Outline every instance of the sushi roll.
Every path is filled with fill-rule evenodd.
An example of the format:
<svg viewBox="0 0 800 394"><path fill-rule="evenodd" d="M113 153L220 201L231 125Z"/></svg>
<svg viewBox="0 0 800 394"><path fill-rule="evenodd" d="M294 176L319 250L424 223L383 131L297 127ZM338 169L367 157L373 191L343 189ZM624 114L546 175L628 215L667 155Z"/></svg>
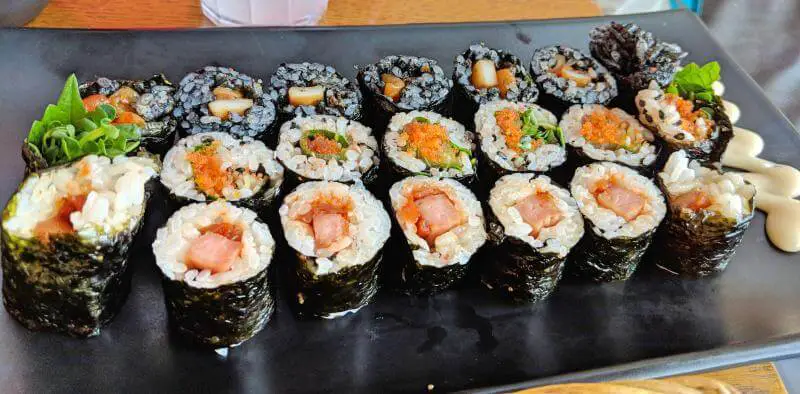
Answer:
<svg viewBox="0 0 800 394"><path fill-rule="evenodd" d="M361 119L361 106L362 96L356 85L338 73L334 67L318 63L305 63L282 63L270 80L270 86L267 93L276 103L278 109L279 117L286 120L299 116L320 115L330 115L355 120Z"/></svg>
<svg viewBox="0 0 800 394"><path fill-rule="evenodd" d="M577 169L570 185L570 190L586 222L586 234L570 257L569 265L576 276L596 282L604 282L626 280L632 275L652 240L654 234L666 211L664 200L657 186L649 179L624 166L608 162L597 162Z"/></svg>
<svg viewBox="0 0 800 394"><path fill-rule="evenodd" d="M536 172L547 173L562 165L567 159L567 152L564 146L564 137L555 115L543 108L535 104L522 103L507 101L494 101L482 105L475 116L476 130L480 139L481 164L482 178L490 185L504 175L516 172Z"/></svg>
<svg viewBox="0 0 800 394"><path fill-rule="evenodd" d="M360 70L357 77L359 85L364 97L364 108L368 114L369 122L375 130L382 132L393 115L400 112L419 111L428 111L446 113L447 107L447 100L453 81L446 77L442 69L435 60L423 57L391 55L383 58L377 62L366 66Z"/></svg>
<svg viewBox="0 0 800 394"><path fill-rule="evenodd" d="M160 270L170 326L186 342L209 348L222 348L236 346L256 335L266 324L275 308L268 272L275 248L275 243L266 224L259 221L254 211L219 200L209 203L197 203L183 207L170 217L165 226L158 230L152 246L156 263Z"/></svg>
<svg viewBox="0 0 800 394"><path fill-rule="evenodd" d="M664 168L658 175L658 180L667 198L668 213L664 224L656 236L654 259L657 266L682 276L701 277L721 272L725 269L748 228L754 213L755 187L743 179L741 175L729 172L723 173L715 169L704 167L697 160L691 160L684 151L677 151L670 156Z"/></svg>
<svg viewBox="0 0 800 394"><path fill-rule="evenodd" d="M381 202L360 185L349 185L333 182L317 181L303 183L285 197L279 212L283 233L289 246L295 253L296 261L285 266L288 271L286 277L290 305L299 317L333 318L356 312L371 301L378 289L378 268L381 260L383 247L390 234L391 221Z"/></svg>
<svg viewBox="0 0 800 394"><path fill-rule="evenodd" d="M655 81L660 87L665 87L671 83L680 66L682 60L687 54L676 44L663 42L654 37L653 34L632 23L623 24L612 22L594 28L590 33L590 41L589 46L592 56L607 68L615 76L622 90L635 93L640 90L647 89L651 81Z"/></svg>
<svg viewBox="0 0 800 394"><path fill-rule="evenodd" d="M639 171L644 175L651 176L652 167L656 162L658 155L658 148L654 141L654 135L635 118L619 108L610 108L595 104L573 105L564 115L560 123L560 127L563 131L567 142L582 164L586 164L592 161L608 161L623 164Z"/></svg>
<svg viewBox="0 0 800 394"><path fill-rule="evenodd" d="M144 221L146 206L152 190L152 181L158 174L158 163L151 158L119 156L113 159L91 155L69 165L55 167L27 176L3 211L2 244L3 299L7 312L28 329L66 333L76 337L89 337L99 335L101 328L113 318L126 300L130 287L130 274L127 261L131 245Z"/></svg>
<svg viewBox="0 0 800 394"><path fill-rule="evenodd" d="M537 49L533 55L530 67L532 76L539 87L541 95L539 99L540 104L549 109L559 116L570 106L576 104L597 104L606 105L617 96L618 92L616 82L612 75L599 63L594 59L573 48L562 46L551 46Z"/></svg>
<svg viewBox="0 0 800 394"><path fill-rule="evenodd" d="M229 67L208 66L186 75L181 81L175 95L176 105L172 115L178 119L179 132L184 136L208 132L226 132L239 137L248 137L265 140L269 139L276 117L276 107L271 97L264 94L262 81L241 73Z"/></svg>
<svg viewBox="0 0 800 394"><path fill-rule="evenodd" d="M433 112L412 111L407 113L398 113L392 117L383 140L384 157L394 182L411 175L427 175L438 177L454 178L470 185L474 183L476 178L476 162L473 155L475 149L474 134L455 121Z"/></svg>
<svg viewBox="0 0 800 394"><path fill-rule="evenodd" d="M481 204L470 190L455 180L422 176L414 176L395 183L389 192L395 223L391 249L394 253L385 263L382 271L386 283L405 294L426 295L442 291L462 280L467 272L468 263L485 242L487 237Z"/></svg>
<svg viewBox="0 0 800 394"><path fill-rule="evenodd" d="M162 157L174 142L177 122L171 115L175 105L174 96L175 86L162 75L156 75L146 80L121 80L102 77L96 80L82 84L79 88L83 104L87 111L91 112L102 104L111 105L115 110L115 117L112 123L119 124L132 124L137 126L141 133L141 144L145 149Z"/></svg>
<svg viewBox="0 0 800 394"><path fill-rule="evenodd" d="M264 143L247 137L240 139L227 133L210 132L192 135L182 139L166 154L161 175L161 182L167 190L174 209L190 203L211 201L221 199L250 209L256 212L264 219L268 216L273 203L279 194L283 181L283 168L276 159L273 151L266 147Z"/></svg>
<svg viewBox="0 0 800 394"><path fill-rule="evenodd" d="M277 159L287 168L287 189L291 189L298 184L310 180L326 180L347 183L360 182L369 185L377 178L380 161L378 143L370 128L358 122L341 117L322 115L313 115L305 117L298 117L281 125L276 153Z"/></svg>
<svg viewBox="0 0 800 394"><path fill-rule="evenodd" d="M469 128L473 128L474 115L480 106L492 101L505 100L528 103L536 102L539 92L528 71L519 58L505 51L490 48L481 43L472 45L463 53L455 57L453 74L454 88L454 117Z"/></svg>
<svg viewBox="0 0 800 394"><path fill-rule="evenodd" d="M536 302L548 297L554 290L562 275L567 257L573 247L577 244L584 234L584 222L576 203L567 190L555 185L547 176L528 173L505 175L497 181L489 194L487 216L489 223L489 247L486 260L481 275L481 281L486 288L514 302Z"/></svg>
<svg viewBox="0 0 800 394"><path fill-rule="evenodd" d="M652 82L648 88L637 93L635 101L639 114L639 120L656 133L664 142L669 153L684 149L689 157L705 163L718 163L733 135L733 127L725 111L721 99L712 92L711 84L719 78L719 67L714 61L701 68L693 63L678 73L674 82L667 89L662 89L656 82Z"/></svg>

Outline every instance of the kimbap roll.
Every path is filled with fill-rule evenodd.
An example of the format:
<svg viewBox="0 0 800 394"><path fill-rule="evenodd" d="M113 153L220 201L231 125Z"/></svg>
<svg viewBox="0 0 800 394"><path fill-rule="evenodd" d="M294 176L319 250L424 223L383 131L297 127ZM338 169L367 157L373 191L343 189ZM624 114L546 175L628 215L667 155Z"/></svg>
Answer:
<svg viewBox="0 0 800 394"><path fill-rule="evenodd" d="M55 167L27 176L3 211L2 235L3 300L8 313L30 330L63 332L76 337L98 336L101 328L115 316L127 297L130 287L130 274L127 260L131 245L144 220L146 207L152 189L150 181L158 175L158 164L151 158L119 156L113 159L91 155L69 165Z"/></svg>
<svg viewBox="0 0 800 394"><path fill-rule="evenodd" d="M662 195L654 183L630 168L609 162L599 162L580 167L576 170L570 186L571 193L585 219L587 233L570 257L569 267L577 276L597 282L626 280L632 275L649 245L658 226L665 214L666 208Z"/></svg>
<svg viewBox="0 0 800 394"><path fill-rule="evenodd" d="M386 261L383 268L384 281L399 291L409 294L430 294L442 291L459 282L465 275L471 258L485 242L487 237L481 204L470 190L455 180L422 176L413 176L396 183L391 187L389 194L396 224L393 236L392 258Z"/></svg>
<svg viewBox="0 0 800 394"><path fill-rule="evenodd" d="M547 176L528 173L505 175L497 181L490 193L487 212L489 223L489 249L487 255L488 260L482 270L481 281L488 289L515 302L535 302L543 299L551 294L561 277L567 256L584 234L584 222L576 203L566 190L552 183Z"/></svg>
<svg viewBox="0 0 800 394"><path fill-rule="evenodd" d="M392 117L384 137L383 146L385 157L394 181L415 174L454 178L468 184L474 183L476 171L473 153L475 149L474 134L455 121L433 112L412 111L407 113L398 113Z"/></svg>
<svg viewBox="0 0 800 394"><path fill-rule="evenodd" d="M170 217L165 226L158 230L152 246L157 265L162 273L164 294L171 328L183 339L193 344L214 348L224 348L238 345L254 336L265 326L275 307L267 271L275 249L275 243L266 224L259 221L256 212L219 200L209 203L197 203L183 207Z"/></svg>
<svg viewBox="0 0 800 394"><path fill-rule="evenodd" d="M660 87L665 87L671 83L675 74L678 70L682 60L687 54L676 44L663 42L654 37L652 33L644 30L634 23L623 24L612 22L594 28L590 33L590 41L589 45L592 56L605 66L615 76L622 89L634 93L640 90L647 89L651 81L655 81Z"/></svg>
<svg viewBox="0 0 800 394"><path fill-rule="evenodd" d="M381 202L360 185L349 185L333 182L317 181L303 183L285 198L279 212L282 228L288 244L295 253L297 262L285 266L288 270L288 291L290 304L299 317L333 318L356 312L371 301L378 289L378 268L382 255L382 249L390 234L390 219Z"/></svg>
<svg viewBox="0 0 800 394"><path fill-rule="evenodd" d="M267 140L276 120L276 109L271 97L264 94L262 82L228 67L207 66L201 69L186 75L181 81L175 95L176 105L172 115L178 119L179 130L182 136L208 132L226 132L239 137L248 137Z"/></svg>
<svg viewBox="0 0 800 394"><path fill-rule="evenodd" d="M476 130L480 138L481 170L487 172L487 176L481 176L490 184L503 175L515 172L549 172L567 161L567 154L564 144L564 137L554 114L535 104L519 103L508 101L494 101L482 105L475 116Z"/></svg>
<svg viewBox="0 0 800 394"><path fill-rule="evenodd" d="M212 132L192 135L182 139L166 154L161 175L161 182L167 190L175 208L194 202L202 202L220 199L254 210L263 218L268 217L269 210L279 193L283 182L283 168L276 159L273 151L266 147L264 143L247 137L240 139L226 133Z"/></svg>
<svg viewBox="0 0 800 394"><path fill-rule="evenodd" d="M305 117L297 117L283 124L280 131L276 154L277 158L287 169L288 189L307 180L325 180L352 183L358 181L368 185L377 178L379 166L379 154L378 143L370 128L358 122L339 117L324 115L313 115Z"/></svg>
<svg viewBox="0 0 800 394"><path fill-rule="evenodd" d="M597 104L606 105L617 96L618 92L616 82L612 75L599 63L594 59L573 48L562 46L550 46L535 50L530 67L532 75L539 87L540 95L539 103L559 115L570 106L576 104Z"/></svg>
<svg viewBox="0 0 800 394"><path fill-rule="evenodd" d="M754 213L755 187L743 179L741 175L729 172L723 173L715 169L704 167L696 160L691 160L684 151L677 151L670 156L663 170L658 174L658 180L667 197L668 214L662 227L656 236L654 259L657 266L679 275L691 277L702 277L724 271L749 225Z"/></svg>
<svg viewBox="0 0 800 394"><path fill-rule="evenodd" d="M270 87L267 93L276 103L280 117L287 120L297 116L320 115L330 115L355 120L361 119L361 104L362 96L356 85L338 73L334 67L318 63L305 63L285 63L280 66L270 80Z"/></svg>
<svg viewBox="0 0 800 394"><path fill-rule="evenodd" d="M446 77L442 69L435 60L423 57L390 55L381 59L377 63L371 64L361 69L357 76L360 88L365 98L365 105L364 109L368 111L371 124L375 130L383 131L390 118L396 113L412 111L429 111L445 113L447 106L447 100L453 81Z"/></svg>
<svg viewBox="0 0 800 394"><path fill-rule="evenodd" d="M703 163L715 163L720 161L728 143L733 136L732 124L725 112L721 99L712 92L711 84L719 78L719 66L715 61L700 68L694 62L678 73L673 83L666 89L662 89L656 82L652 82L649 88L638 92L635 100L639 113L639 120L657 134L663 140L670 153L677 150L685 150L688 156Z"/></svg>
<svg viewBox="0 0 800 394"><path fill-rule="evenodd" d="M578 157L584 164L593 161L608 161L626 165L648 175L658 156L658 149L654 142L654 135L647 129L634 117L619 108L608 108L604 106L595 104L573 105L564 115L560 123L561 130L564 132L566 141Z"/></svg>
<svg viewBox="0 0 800 394"><path fill-rule="evenodd" d="M453 76L455 94L454 114L459 121L471 128L475 113L480 106L489 102L503 99L511 101L530 103L536 102L539 93L537 88L526 68L518 58L512 54L505 51L490 48L481 43L472 45L463 53L455 57Z"/></svg>
<svg viewBox="0 0 800 394"><path fill-rule="evenodd" d="M139 128L141 135L141 144L145 149L162 157L174 142L177 122L171 115L175 104L173 95L176 88L162 75L156 75L147 80L118 80L101 77L94 81L82 84L79 88L83 104L87 111L91 112L102 104L111 105L115 110L115 117L111 124L133 124Z"/></svg>

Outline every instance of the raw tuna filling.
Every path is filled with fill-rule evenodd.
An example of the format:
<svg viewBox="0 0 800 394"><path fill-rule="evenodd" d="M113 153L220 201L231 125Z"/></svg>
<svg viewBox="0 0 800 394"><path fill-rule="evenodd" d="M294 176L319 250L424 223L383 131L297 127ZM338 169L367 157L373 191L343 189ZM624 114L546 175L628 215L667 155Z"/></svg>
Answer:
<svg viewBox="0 0 800 394"><path fill-rule="evenodd" d="M536 192L521 200L514 205L525 223L531 226L532 230L530 235L536 239L543 228L551 227L557 225L563 217L561 211L557 208L554 197L550 194L545 192Z"/></svg>
<svg viewBox="0 0 800 394"><path fill-rule="evenodd" d="M75 230L70 219L70 215L74 212L81 211L85 203L87 198L86 194L63 197L57 204L58 208L56 214L49 218L36 224L34 231L34 235L41 240L45 244L49 243L51 235L66 234L73 233Z"/></svg>
<svg viewBox="0 0 800 394"><path fill-rule="evenodd" d="M312 202L308 211L292 219L305 223L310 226L314 237L315 247L317 254L322 257L330 256L350 246L353 242L350 232L349 216L353 209L353 202L348 198L331 194L319 196Z"/></svg>
<svg viewBox="0 0 800 394"><path fill-rule="evenodd" d="M398 218L404 228L408 223L415 226L417 235L426 240L432 249L437 237L460 225L465 222L464 215L460 212L447 194L440 190L429 188L421 188L412 191L405 205L398 211Z"/></svg>

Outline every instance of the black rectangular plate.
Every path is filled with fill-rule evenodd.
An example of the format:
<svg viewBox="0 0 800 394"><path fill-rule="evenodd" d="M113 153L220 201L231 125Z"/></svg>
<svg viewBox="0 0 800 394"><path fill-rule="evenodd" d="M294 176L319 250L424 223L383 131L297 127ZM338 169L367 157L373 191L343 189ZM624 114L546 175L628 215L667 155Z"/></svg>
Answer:
<svg viewBox="0 0 800 394"><path fill-rule="evenodd" d="M474 389L518 383L530 384L561 379L553 376L603 368L566 377L591 380L606 376L649 376L800 353L800 262L797 254L783 254L771 246L764 233L764 216L758 213L728 270L718 278L693 281L640 276L626 283L602 285L562 285L550 300L533 306L509 307L474 287L425 299L384 294L356 315L332 321L297 321L282 299L273 320L260 335L231 351L227 359L181 346L169 336L159 279L149 246L157 224L165 219L160 211L149 217L145 235L132 258L135 273L132 292L120 315L96 339L82 340L24 330L7 313L0 313L0 386L6 392L85 392L266 391L297 392L320 391L425 391L430 383L438 390ZM585 49L590 28L611 18L506 23L347 28L282 29L257 28L190 31L142 31L0 30L0 198L6 201L22 177L23 163L18 150L30 124L57 95L67 74L75 71L82 80L98 75L132 78L163 72L176 81L189 71L211 63L227 64L266 80L281 62L316 61L335 65L345 76L354 77L354 64L366 64L388 54L425 55L439 60L449 73L454 56L476 41L508 49L527 61L535 47L558 43ZM635 21L664 40L677 42L690 52L690 61L719 60L727 87L726 98L739 104L744 114L740 125L759 131L766 141L764 158L800 167L800 137L751 80L720 48L696 16L684 11L615 18L621 21Z"/></svg>

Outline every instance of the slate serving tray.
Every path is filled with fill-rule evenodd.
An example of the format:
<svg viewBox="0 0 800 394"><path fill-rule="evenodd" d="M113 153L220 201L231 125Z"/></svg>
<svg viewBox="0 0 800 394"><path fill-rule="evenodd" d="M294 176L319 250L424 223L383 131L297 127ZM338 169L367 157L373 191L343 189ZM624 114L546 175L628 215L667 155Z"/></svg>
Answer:
<svg viewBox="0 0 800 394"><path fill-rule="evenodd" d="M426 391L432 384L435 391L483 389L491 391L569 380L655 376L800 354L800 255L782 253L771 246L764 233L764 215L759 212L728 270L718 278L691 281L641 274L626 283L599 285L563 284L548 301L531 306L508 306L473 286L425 299L386 294L356 315L332 321L296 321L282 298L273 319L261 334L223 357L185 347L169 334L159 278L149 246L158 225L165 220L163 210L154 209L132 258L134 281L130 298L117 318L96 339L78 340L54 334L28 332L4 311L0 313L0 386L7 392L207 392L267 391L284 392L341 391L370 392ZM164 31L0 30L0 199L6 201L22 178L24 165L18 149L32 122L56 98L66 76L73 71L83 80L99 75L139 79L163 71L176 83L185 73L210 63L227 64L266 80L281 62L315 61L332 64L348 77L355 77L354 64L366 64L388 54L414 54L436 58L449 73L454 56L476 41L506 48L527 61L535 47L561 43L586 50L589 29L612 18L443 25L297 29L261 28ZM694 62L720 61L727 89L726 98L739 104L744 115L739 125L759 131L765 140L764 158L800 167L800 136L753 82L720 47L693 13L680 11L613 18L619 21L634 21L664 40L680 43Z"/></svg>

